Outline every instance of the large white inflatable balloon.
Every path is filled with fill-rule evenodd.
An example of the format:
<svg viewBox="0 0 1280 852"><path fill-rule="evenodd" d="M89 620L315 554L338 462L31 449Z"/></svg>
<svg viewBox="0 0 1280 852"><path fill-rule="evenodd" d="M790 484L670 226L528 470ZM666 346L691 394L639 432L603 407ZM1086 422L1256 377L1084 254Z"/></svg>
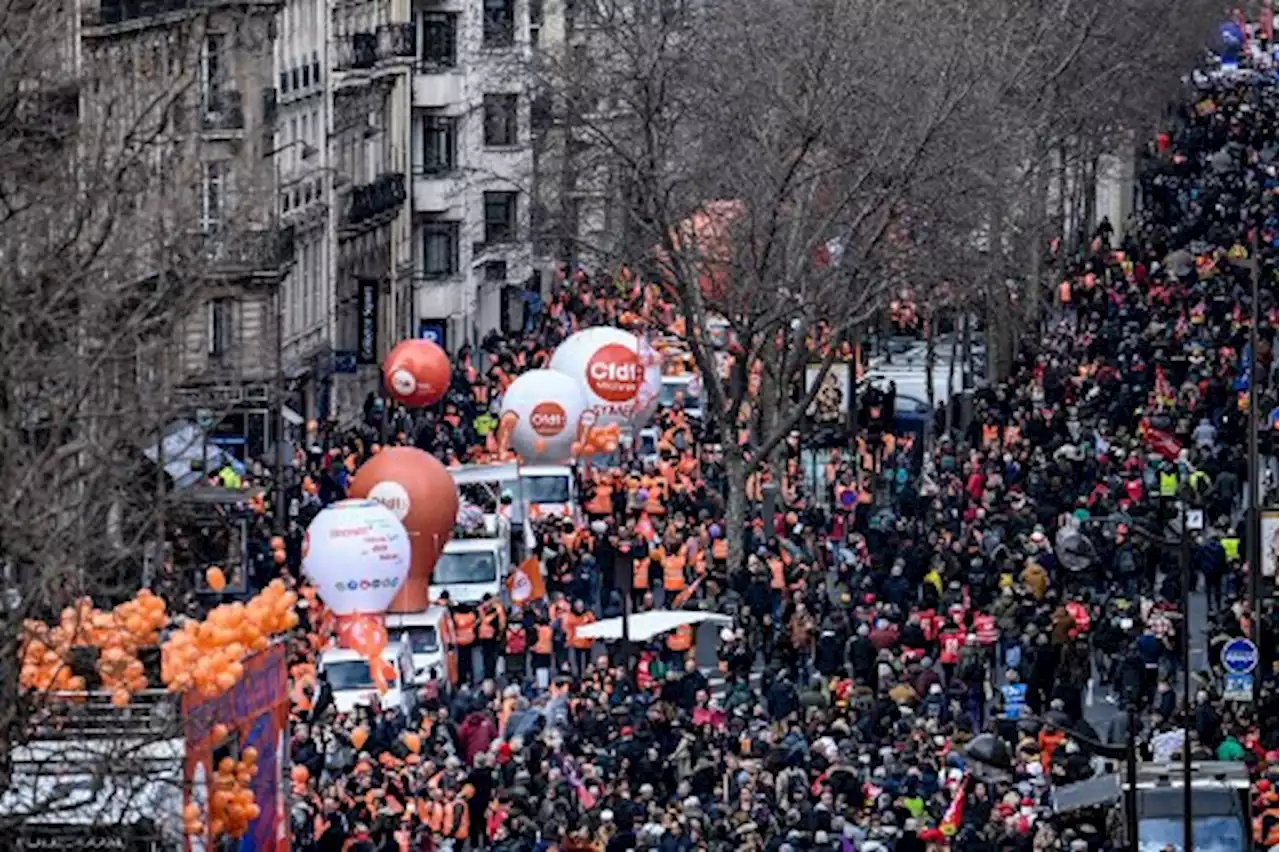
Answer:
<svg viewBox="0 0 1280 852"><path fill-rule="evenodd" d="M580 384L586 399L588 410L594 414L598 426L615 425L639 428L646 424L658 406L661 389L661 358L642 337L611 327L596 327L581 331L567 338L555 351L549 365L551 369L568 375Z"/></svg>
<svg viewBox="0 0 1280 852"><path fill-rule="evenodd" d="M410 569L411 547L409 537L404 527L391 510L376 500L350 499L337 502L321 510L308 527L303 547L303 568L326 606L338 616L384 612L400 590Z"/></svg>
<svg viewBox="0 0 1280 852"><path fill-rule="evenodd" d="M553 370L537 369L522 373L509 385L502 397L499 436L527 463L562 463L570 458L572 444L580 439L585 425L582 421L587 403L580 384L568 375Z"/></svg>

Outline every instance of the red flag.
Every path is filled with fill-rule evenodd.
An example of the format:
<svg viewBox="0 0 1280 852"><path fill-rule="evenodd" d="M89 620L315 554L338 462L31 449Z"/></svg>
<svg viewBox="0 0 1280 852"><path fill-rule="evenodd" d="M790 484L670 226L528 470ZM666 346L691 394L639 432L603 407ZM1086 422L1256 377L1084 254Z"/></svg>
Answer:
<svg viewBox="0 0 1280 852"><path fill-rule="evenodd" d="M1157 398L1163 401L1172 401L1175 397L1175 393L1172 385L1167 376L1162 366L1156 366L1155 375L1155 391Z"/></svg>
<svg viewBox="0 0 1280 852"><path fill-rule="evenodd" d="M962 777L955 789L952 800L941 820L938 827L944 836L951 837L958 833L963 823L965 802L969 776L967 771Z"/></svg>
<svg viewBox="0 0 1280 852"><path fill-rule="evenodd" d="M1150 449L1168 461L1176 461L1182 449L1181 445L1174 436L1167 432L1150 427L1145 430L1144 438Z"/></svg>

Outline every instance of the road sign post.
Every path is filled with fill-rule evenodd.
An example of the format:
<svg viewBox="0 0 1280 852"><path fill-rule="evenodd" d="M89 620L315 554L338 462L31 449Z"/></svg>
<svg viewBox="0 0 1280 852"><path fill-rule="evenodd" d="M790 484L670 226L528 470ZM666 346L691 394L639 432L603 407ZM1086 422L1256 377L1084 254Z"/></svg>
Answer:
<svg viewBox="0 0 1280 852"><path fill-rule="evenodd" d="M1258 665L1259 655L1257 646L1249 638L1235 638L1223 646L1220 656L1221 663L1224 669L1223 692L1224 700L1243 702L1252 701L1255 682L1254 671Z"/></svg>

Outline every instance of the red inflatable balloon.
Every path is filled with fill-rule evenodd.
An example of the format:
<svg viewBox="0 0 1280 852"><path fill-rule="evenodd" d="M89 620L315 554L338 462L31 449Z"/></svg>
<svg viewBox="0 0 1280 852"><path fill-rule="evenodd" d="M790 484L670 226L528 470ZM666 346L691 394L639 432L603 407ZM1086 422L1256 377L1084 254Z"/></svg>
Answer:
<svg viewBox="0 0 1280 852"><path fill-rule="evenodd" d="M409 574L399 593L388 608L389 613L422 612L429 606L429 584L434 566L453 529L458 511L458 497L455 483L442 463L429 453L413 447L387 447L359 468L349 486L348 497L378 500L394 513L408 532L411 544L411 564Z"/></svg>
<svg viewBox="0 0 1280 852"><path fill-rule="evenodd" d="M442 399L449 387L451 379L451 366L448 356L440 346L428 340L411 339L400 342L388 355L383 366L384 381L389 393L393 398L411 407L429 406Z"/></svg>

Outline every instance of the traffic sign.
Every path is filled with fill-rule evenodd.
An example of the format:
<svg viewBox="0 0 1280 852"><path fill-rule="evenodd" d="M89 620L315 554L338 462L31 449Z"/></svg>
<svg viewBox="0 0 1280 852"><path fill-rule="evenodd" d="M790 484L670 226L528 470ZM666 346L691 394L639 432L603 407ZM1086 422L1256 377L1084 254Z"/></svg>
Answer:
<svg viewBox="0 0 1280 852"><path fill-rule="evenodd" d="M1236 638L1229 641L1223 648L1221 652L1221 662L1227 673L1240 675L1249 674L1257 667L1259 657L1257 646L1250 640L1246 638Z"/></svg>
<svg viewBox="0 0 1280 852"><path fill-rule="evenodd" d="M1223 697L1227 700L1234 701L1252 701L1253 697L1254 677L1251 673L1227 673L1224 679Z"/></svg>
<svg viewBox="0 0 1280 852"><path fill-rule="evenodd" d="M205 408L201 408L196 411L197 425L203 430L207 431L213 428L217 422L217 418L212 410Z"/></svg>

